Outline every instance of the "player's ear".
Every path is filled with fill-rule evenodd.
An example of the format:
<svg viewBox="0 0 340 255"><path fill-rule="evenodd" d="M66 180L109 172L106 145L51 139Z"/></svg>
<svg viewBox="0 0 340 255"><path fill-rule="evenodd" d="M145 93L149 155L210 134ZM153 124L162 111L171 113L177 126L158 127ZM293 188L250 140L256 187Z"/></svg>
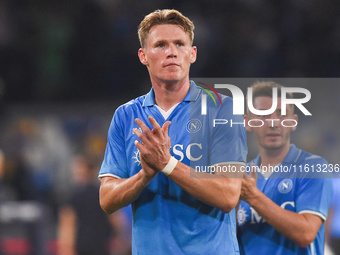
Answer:
<svg viewBox="0 0 340 255"><path fill-rule="evenodd" d="M191 52L190 61L191 64L195 62L197 57L197 48L196 46L192 46Z"/></svg>
<svg viewBox="0 0 340 255"><path fill-rule="evenodd" d="M138 56L140 60L140 61L142 64L147 66L148 64L145 52L145 49L144 48L140 48L138 51Z"/></svg>
<svg viewBox="0 0 340 255"><path fill-rule="evenodd" d="M296 124L293 128L292 126L292 131L295 131L297 127L298 121L298 116L295 114L294 113L293 118L296 122L295 122Z"/></svg>
<svg viewBox="0 0 340 255"><path fill-rule="evenodd" d="M252 131L252 127L251 126L250 127L248 123L250 119L248 115L247 114L243 116L245 122L246 130L246 131L251 132Z"/></svg>

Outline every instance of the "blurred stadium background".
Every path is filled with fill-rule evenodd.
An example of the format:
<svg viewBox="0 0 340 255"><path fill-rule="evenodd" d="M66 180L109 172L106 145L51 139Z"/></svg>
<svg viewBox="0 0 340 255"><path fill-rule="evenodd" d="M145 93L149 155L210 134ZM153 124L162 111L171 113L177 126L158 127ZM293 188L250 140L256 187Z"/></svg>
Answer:
<svg viewBox="0 0 340 255"><path fill-rule="evenodd" d="M340 2L334 0L316 1L288 0L216 1L200 0L196 1L156 0L139 2L130 0L0 0L0 147L5 159L4 169L0 171L0 254L47 254L57 254L56 235L58 223L58 210L72 190L74 182L70 168L70 164L75 155L80 153L88 155L100 164L105 148L107 131L115 108L130 99L146 93L150 88L148 73L137 57L138 47L137 26L146 14L156 9L176 8L195 22L195 44L198 48L198 58L191 70L191 77L230 77L234 78L257 77L307 77L332 78L340 76ZM339 118L340 104L338 98L340 87L335 84L326 86L327 79L323 79L319 86L311 88L312 96L310 108L315 117L311 119L302 118L304 125L294 133L294 142L306 150L324 156L331 164L339 163ZM123 254L125 247L114 247L111 254ZM248 157L254 157L257 149L251 144Z"/></svg>

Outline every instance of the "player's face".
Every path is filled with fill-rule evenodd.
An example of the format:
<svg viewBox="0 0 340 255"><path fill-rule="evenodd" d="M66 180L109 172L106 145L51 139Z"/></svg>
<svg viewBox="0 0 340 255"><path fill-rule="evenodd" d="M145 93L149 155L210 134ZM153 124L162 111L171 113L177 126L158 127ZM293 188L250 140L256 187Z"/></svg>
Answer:
<svg viewBox="0 0 340 255"><path fill-rule="evenodd" d="M147 66L152 81L171 82L177 82L185 79L189 79L189 74L190 64L195 62L196 58L197 49L191 45L190 37L180 26L168 24L163 24L152 27L145 42L145 47L139 50L139 58L142 63Z"/></svg>
<svg viewBox="0 0 340 255"><path fill-rule="evenodd" d="M262 127L253 127L247 126L247 130L253 132L259 146L266 150L272 150L279 149L290 146L290 132L294 130L297 127L293 127L297 122L297 115L294 115L292 107L288 106L287 105L286 116L281 115L281 98L278 98L276 110L272 114L263 116L257 115L250 113L246 118L246 123L252 119L251 124L253 126L260 126ZM262 110L266 110L271 108L272 104L272 97L255 97L253 104L255 109ZM256 121L255 118L263 121L264 125L262 126L260 121ZM296 122L288 120L293 118ZM282 121L286 119L286 121L282 125Z"/></svg>

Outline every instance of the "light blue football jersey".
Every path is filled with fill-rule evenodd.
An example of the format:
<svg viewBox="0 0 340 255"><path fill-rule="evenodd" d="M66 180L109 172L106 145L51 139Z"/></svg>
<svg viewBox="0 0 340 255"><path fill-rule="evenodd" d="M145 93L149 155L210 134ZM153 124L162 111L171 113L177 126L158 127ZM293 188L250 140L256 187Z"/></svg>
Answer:
<svg viewBox="0 0 340 255"><path fill-rule="evenodd" d="M225 162L246 162L247 149L246 142L246 132L243 125L223 125L213 126L214 118L234 120L234 122L243 122L242 116L232 116L232 99L228 97L223 97L222 105L215 105L212 99L208 96L207 103L207 115L201 115L201 96L205 93L191 81L190 91L181 103L177 105L166 121L155 105L153 89L147 94L131 101L119 107L116 111L109 129L107 146L99 177L108 176L113 176L117 178L127 178L139 172L142 168L138 151L133 142L139 138L133 134L133 128L139 128L135 122L135 118L140 118L151 130L152 127L147 118L152 115L161 126L170 119L169 135L171 139L171 145L170 152L175 158L187 165L205 166ZM132 246L133 254L190 254L239 254L239 249L236 237L236 230L235 209L227 214L198 200L181 188L162 173L159 173L144 190L136 201L132 204L133 214Z"/></svg>
<svg viewBox="0 0 340 255"><path fill-rule="evenodd" d="M321 157L302 151L292 144L289 152L281 165L285 166L293 172L293 174L287 173L281 173L284 171L273 172L271 176L266 179L258 172L257 186L262 192L274 202L283 208L290 211L298 213L309 213L317 215L325 221L327 216L332 196L332 178L322 178L330 175L320 174L318 179L316 174L309 175L313 178L302 178L308 176L308 173L294 174L294 169L298 172L305 166L309 166L310 170L312 165L320 164L325 167L328 164L326 160ZM324 254L325 231L323 223L320 228L315 239L309 247L305 248L301 248L292 241L281 234L272 227L245 201L241 201L238 212L238 231L239 243L245 255L256 255L260 254L281 255L299 254L304 255L320 255ZM260 154L248 164L254 163L258 167L260 163Z"/></svg>
<svg viewBox="0 0 340 255"><path fill-rule="evenodd" d="M331 205L333 211L332 216L332 221L331 219L332 224L330 224L330 231L332 238L340 238L340 180L338 175L336 179L335 177L333 180L333 196L332 200Z"/></svg>

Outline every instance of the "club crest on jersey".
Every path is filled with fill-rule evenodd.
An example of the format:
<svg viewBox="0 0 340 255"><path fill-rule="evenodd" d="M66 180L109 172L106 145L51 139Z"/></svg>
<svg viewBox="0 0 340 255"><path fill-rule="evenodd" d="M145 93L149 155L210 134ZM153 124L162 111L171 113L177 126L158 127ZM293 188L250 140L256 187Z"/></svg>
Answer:
<svg viewBox="0 0 340 255"><path fill-rule="evenodd" d="M278 186L278 191L283 194L285 194L291 191L293 187L293 183L291 179L285 179L281 181Z"/></svg>
<svg viewBox="0 0 340 255"><path fill-rule="evenodd" d="M201 129L202 125L201 121L197 119L192 119L191 121L190 119L186 125L186 130L190 133L195 133L199 131Z"/></svg>

